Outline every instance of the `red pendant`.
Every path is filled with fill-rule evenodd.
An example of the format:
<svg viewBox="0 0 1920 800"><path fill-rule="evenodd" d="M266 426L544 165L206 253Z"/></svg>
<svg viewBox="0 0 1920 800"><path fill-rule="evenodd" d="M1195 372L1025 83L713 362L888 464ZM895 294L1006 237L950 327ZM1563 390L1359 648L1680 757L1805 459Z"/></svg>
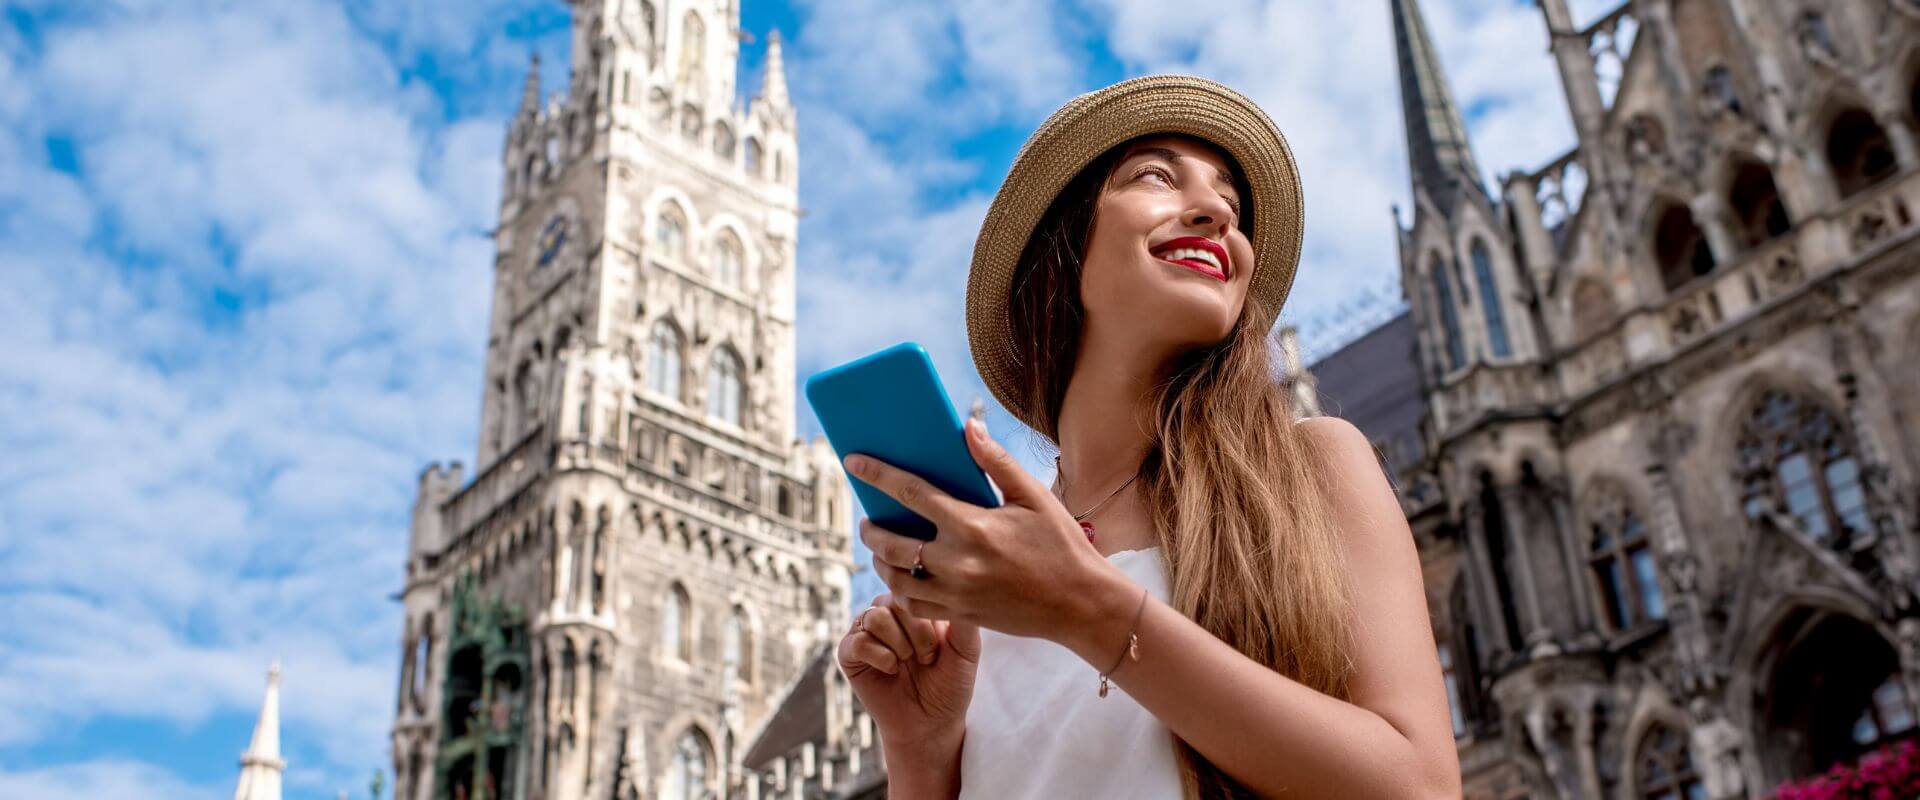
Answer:
<svg viewBox="0 0 1920 800"><path fill-rule="evenodd" d="M1081 521L1080 526L1086 535L1089 542L1092 543L1095 538L1094 526L1091 522Z"/></svg>

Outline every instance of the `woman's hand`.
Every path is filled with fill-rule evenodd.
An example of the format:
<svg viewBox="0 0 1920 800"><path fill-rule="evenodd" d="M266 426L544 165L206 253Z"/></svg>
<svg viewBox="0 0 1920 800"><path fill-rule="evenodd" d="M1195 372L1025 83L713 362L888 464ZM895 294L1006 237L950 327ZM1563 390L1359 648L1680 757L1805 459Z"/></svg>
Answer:
<svg viewBox="0 0 1920 800"><path fill-rule="evenodd" d="M983 508L954 498L915 475L859 453L846 457L849 472L937 525L936 537L928 542L890 532L863 518L860 528L861 539L873 553L873 568L892 591L892 602L918 618L972 623L1012 635L1045 638L1059 642L1098 613L1091 599L1101 595L1098 590L1126 577L1090 545L1082 529L1058 499L986 433L983 423L969 419L965 430L970 453L1005 495L1001 508ZM918 555L929 575L919 579L908 574Z"/></svg>
<svg viewBox="0 0 1920 800"><path fill-rule="evenodd" d="M881 594L855 618L853 627L837 647L839 664L885 742L896 748L903 743L934 745L953 743L963 734L981 650L979 627L965 623L919 619L892 602L892 595Z"/></svg>

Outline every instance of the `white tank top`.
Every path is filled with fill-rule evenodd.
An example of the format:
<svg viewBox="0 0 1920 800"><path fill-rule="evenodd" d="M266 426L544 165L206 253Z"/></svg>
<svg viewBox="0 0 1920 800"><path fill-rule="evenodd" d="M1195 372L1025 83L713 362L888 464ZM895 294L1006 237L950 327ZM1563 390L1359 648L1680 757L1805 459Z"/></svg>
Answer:
<svg viewBox="0 0 1920 800"><path fill-rule="evenodd" d="M1099 671L1063 646L1045 639L1012 636L982 628L982 654L961 754L962 800L1087 797L1108 800L1179 800L1181 784L1170 731L1116 684L1110 686L1107 698L1097 696ZM1169 588L1158 547L1116 552L1107 559L1165 603Z"/></svg>

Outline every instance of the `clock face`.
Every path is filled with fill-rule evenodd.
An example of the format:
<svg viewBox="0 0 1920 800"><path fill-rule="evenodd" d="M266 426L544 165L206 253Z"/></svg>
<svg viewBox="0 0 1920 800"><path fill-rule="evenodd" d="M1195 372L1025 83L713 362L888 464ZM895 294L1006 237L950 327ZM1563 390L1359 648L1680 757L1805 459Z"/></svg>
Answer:
<svg viewBox="0 0 1920 800"><path fill-rule="evenodd" d="M538 238L538 255L535 267L545 267L556 257L563 248L568 235L568 219L562 214L556 214L544 227Z"/></svg>

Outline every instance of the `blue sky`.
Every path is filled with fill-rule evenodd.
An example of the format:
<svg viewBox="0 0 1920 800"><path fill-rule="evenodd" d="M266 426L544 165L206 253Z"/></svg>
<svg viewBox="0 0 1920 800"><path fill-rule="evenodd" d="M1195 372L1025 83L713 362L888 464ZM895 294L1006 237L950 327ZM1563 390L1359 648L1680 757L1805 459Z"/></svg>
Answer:
<svg viewBox="0 0 1920 800"><path fill-rule="evenodd" d="M560 0L82 0L0 0L0 433L0 797L200 797L230 794L270 660L285 662L283 714L288 798L331 798L385 765L400 633L396 604L414 478L429 461L473 458L501 141L532 50L541 52L548 91L564 85L569 18ZM1304 167L1309 245L1287 316L1311 326L1395 274L1390 204L1405 204L1406 172L1385 2L1227 0L1198 7L1150 0L745 0L746 88L756 85L765 32L782 30L801 127L800 364L803 373L906 338L933 350L958 402L983 394L965 352L959 297L972 238L986 203L1027 130L1069 96L1136 74L1187 70L1223 80L1257 99L1287 132ZM1545 164L1572 143L1534 3L1427 0L1427 10L1487 169L1501 171ZM989 419L1011 444L1026 441L997 410ZM1575 3L1585 19L1606 3Z"/></svg>

